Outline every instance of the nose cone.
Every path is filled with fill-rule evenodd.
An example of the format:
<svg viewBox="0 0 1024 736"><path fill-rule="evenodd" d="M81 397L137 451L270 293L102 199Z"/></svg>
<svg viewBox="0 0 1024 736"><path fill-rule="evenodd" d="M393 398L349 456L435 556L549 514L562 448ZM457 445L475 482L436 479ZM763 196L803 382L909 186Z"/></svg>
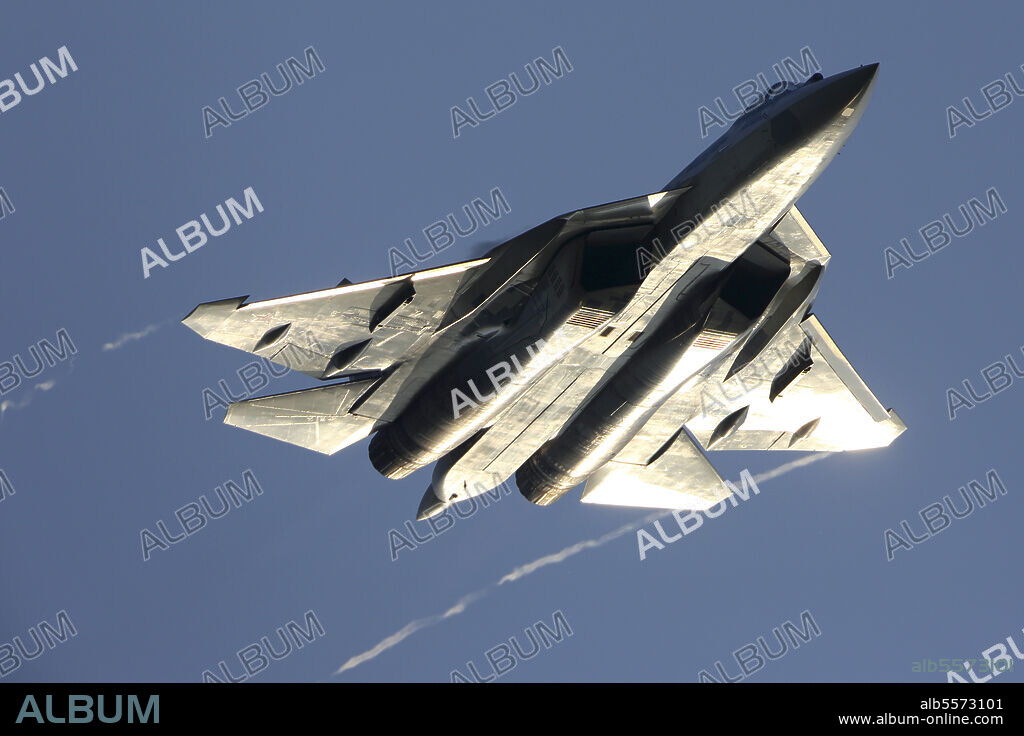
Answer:
<svg viewBox="0 0 1024 736"><path fill-rule="evenodd" d="M850 108L857 110L867 104L873 90L877 76L878 64L874 63L837 74L822 81L822 88L815 96L817 101L823 108L832 112L833 116L837 114L842 115ZM850 118L850 113L845 115Z"/></svg>
<svg viewBox="0 0 1024 736"><path fill-rule="evenodd" d="M778 145L786 148L796 145L836 149L844 143L857 125L871 95L880 64L872 63L866 66L840 73L807 85L796 99L772 118L772 136Z"/></svg>
<svg viewBox="0 0 1024 736"><path fill-rule="evenodd" d="M875 63L839 73L808 85L807 92L795 101L789 111L785 111L779 116L776 137L786 143L790 138L797 139L802 134L813 136L824 133L834 142L837 138L845 139L857 124L871 96L877 76L878 64ZM794 118L787 116L792 111Z"/></svg>
<svg viewBox="0 0 1024 736"><path fill-rule="evenodd" d="M418 507L416 521L423 521L441 513L448 507L449 503L441 500L436 495L432 484L426 491Z"/></svg>

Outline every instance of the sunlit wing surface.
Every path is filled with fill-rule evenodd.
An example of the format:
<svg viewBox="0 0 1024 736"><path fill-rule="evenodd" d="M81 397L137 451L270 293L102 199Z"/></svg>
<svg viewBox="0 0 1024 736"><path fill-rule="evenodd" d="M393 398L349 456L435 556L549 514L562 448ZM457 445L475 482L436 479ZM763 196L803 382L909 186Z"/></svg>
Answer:
<svg viewBox="0 0 1024 736"><path fill-rule="evenodd" d="M582 500L588 503L665 508L707 508L728 494L710 463L681 428L685 424L704 448L712 450L769 450L840 451L886 446L906 428L897 414L882 407L813 314L801 322L802 306L812 300L817 287L800 287L828 263L830 254L795 206L761 242L786 252L794 270L777 299L774 324L770 310L739 354L703 372L666 401L614 459L588 481Z"/></svg>
<svg viewBox="0 0 1024 736"><path fill-rule="evenodd" d="M764 240L784 248L793 264L806 263L792 275L775 308L727 371L720 367L703 376L704 382L667 402L664 411L684 411L683 416L691 416L686 425L706 449L841 451L888 446L906 427L898 415L882 406L813 314L802 320L800 316L816 295L817 285L805 290L800 285L814 277L814 269L826 267L831 255L795 206ZM749 350L754 344L758 349L755 354Z"/></svg>
<svg viewBox="0 0 1024 736"><path fill-rule="evenodd" d="M418 341L432 334L443 318L459 286L489 260L485 258L395 277L247 304L244 297L200 304L183 322L206 339L252 353L311 376L327 380L346 373L386 369L412 351Z"/></svg>
<svg viewBox="0 0 1024 736"><path fill-rule="evenodd" d="M583 503L679 510L703 510L709 508L730 495L719 474L685 431L680 431L666 443L653 449L650 457L626 456L621 455L595 473L587 482L581 498Z"/></svg>
<svg viewBox="0 0 1024 736"><path fill-rule="evenodd" d="M686 424L704 447L714 450L787 450L842 451L884 447L907 428L896 412L884 408L850 364L815 316L811 315L798 326L789 328L778 337L778 347L787 349L790 360L786 361L782 350L754 363L732 379L730 386L709 384L703 387L697 404L707 411ZM745 410L745 415L727 435L720 430L724 421Z"/></svg>
<svg viewBox="0 0 1024 736"><path fill-rule="evenodd" d="M324 454L333 454L369 435L375 424L375 420L348 413L355 401L379 379L370 378L362 380L251 399L231 404L225 417L225 423Z"/></svg>

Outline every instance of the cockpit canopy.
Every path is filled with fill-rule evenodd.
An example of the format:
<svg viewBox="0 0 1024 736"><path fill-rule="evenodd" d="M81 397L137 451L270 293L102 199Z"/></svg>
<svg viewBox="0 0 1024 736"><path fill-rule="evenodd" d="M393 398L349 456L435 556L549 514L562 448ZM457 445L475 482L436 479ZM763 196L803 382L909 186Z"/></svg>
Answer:
<svg viewBox="0 0 1024 736"><path fill-rule="evenodd" d="M805 81L798 84L793 82L782 80L769 87L766 94L762 95L758 95L758 98L744 109L744 114L748 113L789 92L810 83L824 79L821 73L816 73Z"/></svg>
<svg viewBox="0 0 1024 736"><path fill-rule="evenodd" d="M772 98L780 95L784 92L794 89L797 85L791 82L785 81L780 81L770 87L767 92L767 97Z"/></svg>

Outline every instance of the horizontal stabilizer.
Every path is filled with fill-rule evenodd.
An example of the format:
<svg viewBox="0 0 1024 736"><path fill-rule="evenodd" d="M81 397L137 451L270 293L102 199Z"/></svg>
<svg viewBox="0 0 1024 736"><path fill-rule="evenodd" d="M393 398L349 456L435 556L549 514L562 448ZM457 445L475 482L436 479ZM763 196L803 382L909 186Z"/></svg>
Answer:
<svg viewBox="0 0 1024 736"><path fill-rule="evenodd" d="M685 431L680 431L646 465L614 460L605 465L588 480L581 498L582 502L608 505L679 510L702 510L710 508L730 495L730 490L725 486L721 477Z"/></svg>
<svg viewBox="0 0 1024 736"><path fill-rule="evenodd" d="M375 419L350 414L349 410L355 401L378 380L376 376L362 380L251 399L231 404L225 417L225 423L328 455L333 454L369 435L374 428Z"/></svg>

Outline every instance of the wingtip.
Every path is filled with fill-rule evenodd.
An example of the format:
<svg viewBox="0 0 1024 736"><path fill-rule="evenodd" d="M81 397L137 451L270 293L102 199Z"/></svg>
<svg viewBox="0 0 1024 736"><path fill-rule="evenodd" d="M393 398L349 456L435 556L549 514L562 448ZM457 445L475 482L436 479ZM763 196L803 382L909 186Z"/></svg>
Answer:
<svg viewBox="0 0 1024 736"><path fill-rule="evenodd" d="M248 298L249 295L238 297L208 302L197 305L188 315L181 320L183 324L201 336L206 337L226 320L232 312L243 305Z"/></svg>
<svg viewBox="0 0 1024 736"><path fill-rule="evenodd" d="M228 405L225 415L222 420L224 424L232 426L240 426L244 428L244 423L241 417L245 410L238 408L242 402L233 402Z"/></svg>

